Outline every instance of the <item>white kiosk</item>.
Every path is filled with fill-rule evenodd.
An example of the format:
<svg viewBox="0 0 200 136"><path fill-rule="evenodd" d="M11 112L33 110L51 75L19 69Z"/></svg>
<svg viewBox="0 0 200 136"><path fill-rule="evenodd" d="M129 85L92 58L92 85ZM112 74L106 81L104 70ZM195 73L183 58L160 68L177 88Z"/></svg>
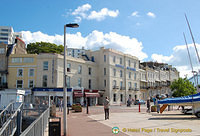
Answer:
<svg viewBox="0 0 200 136"><path fill-rule="evenodd" d="M25 90L15 89L5 89L4 91L0 91L0 109L4 109L9 103L14 102L20 102L20 103L24 101Z"/></svg>

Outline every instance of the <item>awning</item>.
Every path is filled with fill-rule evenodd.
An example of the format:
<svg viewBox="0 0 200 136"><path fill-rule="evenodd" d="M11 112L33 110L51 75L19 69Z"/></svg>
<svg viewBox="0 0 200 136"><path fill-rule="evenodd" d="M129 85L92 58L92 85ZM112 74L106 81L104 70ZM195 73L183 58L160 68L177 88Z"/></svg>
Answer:
<svg viewBox="0 0 200 136"><path fill-rule="evenodd" d="M83 97L83 93L81 92L74 92L74 95L72 96L77 97Z"/></svg>
<svg viewBox="0 0 200 136"><path fill-rule="evenodd" d="M85 97L100 97L99 93L93 93L85 92Z"/></svg>

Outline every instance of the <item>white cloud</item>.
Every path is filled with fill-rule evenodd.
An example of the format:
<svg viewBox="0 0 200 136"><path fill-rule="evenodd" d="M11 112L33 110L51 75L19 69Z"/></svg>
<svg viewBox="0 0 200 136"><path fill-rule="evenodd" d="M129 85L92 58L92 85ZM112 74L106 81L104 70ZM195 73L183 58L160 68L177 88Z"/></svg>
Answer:
<svg viewBox="0 0 200 136"><path fill-rule="evenodd" d="M187 50L186 45L178 45L173 48L173 53L169 56L165 56L158 54L153 54L151 57L153 61L162 62L170 64L176 67L180 72L180 76L183 77L186 75L188 75L188 77L191 77L192 75L192 69L190 63L188 54ZM193 44L190 44L188 45L191 58L193 67L195 71L198 71L199 64L197 58L195 50ZM198 49L198 53L200 53L200 44L196 44Z"/></svg>
<svg viewBox="0 0 200 136"><path fill-rule="evenodd" d="M83 19L92 20L102 21L103 20L107 17L112 17L114 18L118 16L119 12L119 10L110 10L106 8L103 8L99 11L98 12L93 10L94 11L89 12L89 10L93 7L89 4L85 4L81 6L80 6L71 13L71 15L75 16L75 22L79 22Z"/></svg>
<svg viewBox="0 0 200 136"><path fill-rule="evenodd" d="M149 13L148 11L147 16L154 18L157 16L153 13L151 12L150 11Z"/></svg>
<svg viewBox="0 0 200 136"><path fill-rule="evenodd" d="M100 48L101 47L116 49L117 50L137 57L141 60L142 60L148 57L147 54L142 51L143 47L141 42L140 42L135 38L131 38L128 36L126 36L120 35L114 32L105 33L95 30L89 34L85 37L82 36L80 32L79 32L75 34L67 34L66 37L66 42L68 47L75 48L80 48L85 47L85 49L96 50ZM62 44L63 46L63 35L57 35L51 36L43 33L39 31L38 32L22 31L23 40L24 40L26 44L34 42L41 42L41 41L45 42L49 42L54 43L58 45Z"/></svg>
<svg viewBox="0 0 200 136"><path fill-rule="evenodd" d="M89 4L85 4L81 6L80 6L72 12L72 15L78 15L84 18L87 16L85 12L91 9L91 5Z"/></svg>
<svg viewBox="0 0 200 136"><path fill-rule="evenodd" d="M130 15L132 16L139 17L138 12L139 11L135 11Z"/></svg>
<svg viewBox="0 0 200 136"><path fill-rule="evenodd" d="M98 12L94 11L92 11L88 17L86 18L90 20L95 19L98 21L104 20L106 16L113 17L113 18L118 16L119 12L117 9L116 11L110 10L106 9L108 8L104 8L102 9Z"/></svg>

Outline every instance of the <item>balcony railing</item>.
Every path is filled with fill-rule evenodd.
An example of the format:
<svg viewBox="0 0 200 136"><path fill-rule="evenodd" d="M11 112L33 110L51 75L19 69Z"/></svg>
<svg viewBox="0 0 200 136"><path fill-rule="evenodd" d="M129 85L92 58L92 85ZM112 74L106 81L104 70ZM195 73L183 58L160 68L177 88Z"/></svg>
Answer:
<svg viewBox="0 0 200 136"><path fill-rule="evenodd" d="M125 90L125 87L120 87L120 90Z"/></svg>
<svg viewBox="0 0 200 136"><path fill-rule="evenodd" d="M113 89L119 89L119 86L113 86Z"/></svg>

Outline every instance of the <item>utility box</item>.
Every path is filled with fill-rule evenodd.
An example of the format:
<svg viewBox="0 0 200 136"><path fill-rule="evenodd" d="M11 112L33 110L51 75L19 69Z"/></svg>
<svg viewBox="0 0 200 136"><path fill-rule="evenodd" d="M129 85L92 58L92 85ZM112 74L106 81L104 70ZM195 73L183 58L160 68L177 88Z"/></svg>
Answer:
<svg viewBox="0 0 200 136"><path fill-rule="evenodd" d="M61 136L61 118L59 117L50 117L49 120L49 136Z"/></svg>

